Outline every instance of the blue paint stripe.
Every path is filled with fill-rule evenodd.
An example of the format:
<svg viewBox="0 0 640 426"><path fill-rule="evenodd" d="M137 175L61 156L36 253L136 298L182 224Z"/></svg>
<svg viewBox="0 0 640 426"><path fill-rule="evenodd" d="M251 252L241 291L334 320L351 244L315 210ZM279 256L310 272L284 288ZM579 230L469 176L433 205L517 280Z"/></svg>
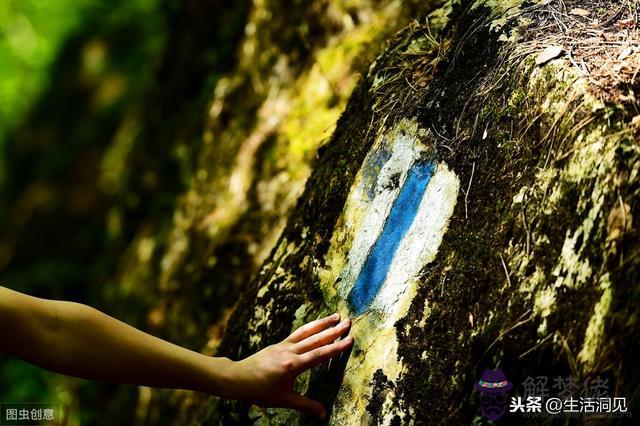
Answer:
<svg viewBox="0 0 640 426"><path fill-rule="evenodd" d="M391 209L382 231L370 252L348 297L348 301L353 312L359 315L368 309L385 280L387 274L400 243L413 222L426 189L435 168L434 162L418 162L409 170L406 180Z"/></svg>

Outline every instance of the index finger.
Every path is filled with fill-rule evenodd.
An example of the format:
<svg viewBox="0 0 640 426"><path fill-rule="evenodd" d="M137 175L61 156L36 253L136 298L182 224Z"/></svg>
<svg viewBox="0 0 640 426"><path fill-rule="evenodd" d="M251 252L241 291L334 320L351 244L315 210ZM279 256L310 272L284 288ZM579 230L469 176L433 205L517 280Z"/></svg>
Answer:
<svg viewBox="0 0 640 426"><path fill-rule="evenodd" d="M339 314L335 312L335 314L318 319L310 322L302 326L295 331L288 337L284 340L291 343L297 343L302 340L312 335L322 331L338 322L340 318Z"/></svg>
<svg viewBox="0 0 640 426"><path fill-rule="evenodd" d="M312 368L332 358L337 356L346 351L350 348L354 340L352 336L347 336L346 338L324 346L315 349L298 356L301 362L300 369L302 371Z"/></svg>

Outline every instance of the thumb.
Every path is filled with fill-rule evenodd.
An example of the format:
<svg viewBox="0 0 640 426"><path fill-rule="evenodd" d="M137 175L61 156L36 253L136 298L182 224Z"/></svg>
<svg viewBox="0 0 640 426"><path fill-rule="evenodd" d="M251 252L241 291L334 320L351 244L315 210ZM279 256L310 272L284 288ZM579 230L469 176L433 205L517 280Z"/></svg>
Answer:
<svg viewBox="0 0 640 426"><path fill-rule="evenodd" d="M324 419L326 415L326 410L320 402L292 392L285 399L285 403L287 407L312 415L319 417L322 419Z"/></svg>

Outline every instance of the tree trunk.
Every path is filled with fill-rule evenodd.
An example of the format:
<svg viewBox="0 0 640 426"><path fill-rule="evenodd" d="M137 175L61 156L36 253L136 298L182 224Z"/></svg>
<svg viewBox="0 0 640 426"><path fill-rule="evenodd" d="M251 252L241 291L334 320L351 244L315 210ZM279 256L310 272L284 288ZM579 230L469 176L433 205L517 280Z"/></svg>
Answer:
<svg viewBox="0 0 640 426"><path fill-rule="evenodd" d="M176 342L237 360L282 339L299 325L334 311L353 318L354 347L350 354L299 377L298 391L322 401L330 410L330 425L377 424L469 423L480 418L480 405L475 387L485 368L501 368L519 395L526 377L571 377L580 382L589 377L607 377L613 396L625 396L630 410L638 409L639 294L638 194L640 110L636 97L640 65L636 1L463 1L339 1L287 2L254 1L232 70L218 81L210 104L187 190L177 200L170 225L148 214L121 262L112 294L157 294L145 325ZM260 408L184 392L142 391L138 405L138 422L145 424L309 424L313 421L289 410Z"/></svg>
<svg viewBox="0 0 640 426"><path fill-rule="evenodd" d="M239 359L283 338L300 324L336 310L353 318L354 347L350 355L300 377L298 389L331 407L330 424L468 423L481 414L474 386L485 368L500 367L517 388L528 376L608 377L615 392L637 407L638 371L638 246L636 224L638 209L638 70L637 29L628 19L638 3L592 7L586 17L570 11L581 2L452 2L410 7L387 2L350 9L338 2L283 8L280 3L255 4L236 70L218 84L196 181L179 208L164 258L161 282L168 288L190 288L206 296L232 287L243 291L225 323L217 353ZM180 421L274 424L311 422L288 410L259 408L198 397L183 400ZM198 265L200 281L177 281L174 271L189 269L185 260L225 271L215 275ZM325 142L360 70L362 74L330 138Z"/></svg>

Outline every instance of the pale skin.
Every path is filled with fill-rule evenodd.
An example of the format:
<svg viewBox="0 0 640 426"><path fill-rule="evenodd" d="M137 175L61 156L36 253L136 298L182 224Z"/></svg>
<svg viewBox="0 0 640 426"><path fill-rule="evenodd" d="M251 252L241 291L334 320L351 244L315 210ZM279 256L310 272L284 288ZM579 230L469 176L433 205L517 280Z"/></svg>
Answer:
<svg viewBox="0 0 640 426"><path fill-rule="evenodd" d="M224 357L210 357L173 344L136 329L91 307L77 303L36 298L0 286L0 351L52 371L86 379L118 383L126 383L153 387L191 390L268 407L292 408L321 418L326 416L325 407L319 402L296 393L293 388L296 377L301 373L347 351L354 341L351 335L337 340L349 331L350 319L340 320L338 313L304 324L281 342L271 345L240 361L234 361Z"/></svg>

